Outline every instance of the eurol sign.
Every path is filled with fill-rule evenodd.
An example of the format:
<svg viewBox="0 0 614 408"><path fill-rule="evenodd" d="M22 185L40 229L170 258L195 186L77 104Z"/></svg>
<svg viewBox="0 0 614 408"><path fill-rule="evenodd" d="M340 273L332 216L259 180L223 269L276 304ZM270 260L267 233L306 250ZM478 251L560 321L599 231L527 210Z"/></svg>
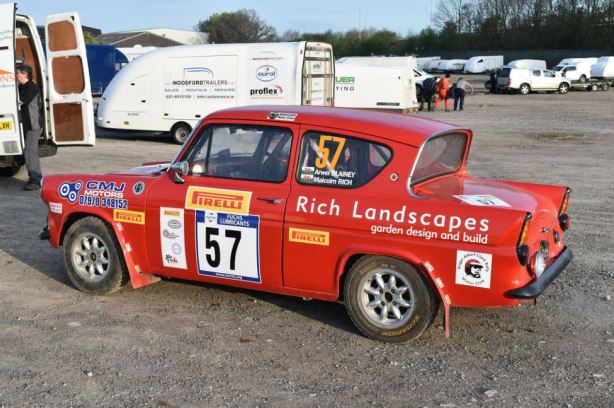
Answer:
<svg viewBox="0 0 614 408"><path fill-rule="evenodd" d="M277 78L277 68L274 67L270 65L265 65L258 67L256 70L256 75L257 77L260 81L269 82Z"/></svg>

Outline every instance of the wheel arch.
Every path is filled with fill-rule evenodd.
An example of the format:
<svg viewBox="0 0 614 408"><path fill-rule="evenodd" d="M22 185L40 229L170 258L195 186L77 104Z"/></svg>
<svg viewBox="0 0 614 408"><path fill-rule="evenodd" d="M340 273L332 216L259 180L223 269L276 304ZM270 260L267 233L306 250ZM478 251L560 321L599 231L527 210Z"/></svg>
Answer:
<svg viewBox="0 0 614 408"><path fill-rule="evenodd" d="M119 245L121 258L128 270L132 286L136 289L142 287L147 286L160 280L161 279L153 275L142 273L142 269L132 255L132 249L126 238L123 228L120 223L116 223L106 217L103 213L95 212L74 212L67 215L63 223L59 239L59 245L63 245L65 236L70 227L80 220L89 217L93 217L101 220L104 224L110 228Z"/></svg>
<svg viewBox="0 0 614 408"><path fill-rule="evenodd" d="M335 289L338 301L344 301L344 296L343 289L347 275L352 266L359 260L365 257L372 256L382 256L396 259L406 263L416 268L427 280L431 286L439 301L442 301L442 294L433 278L427 269L422 259L414 253L406 251L383 251L379 248L352 248L342 254L339 258L337 266L335 285Z"/></svg>

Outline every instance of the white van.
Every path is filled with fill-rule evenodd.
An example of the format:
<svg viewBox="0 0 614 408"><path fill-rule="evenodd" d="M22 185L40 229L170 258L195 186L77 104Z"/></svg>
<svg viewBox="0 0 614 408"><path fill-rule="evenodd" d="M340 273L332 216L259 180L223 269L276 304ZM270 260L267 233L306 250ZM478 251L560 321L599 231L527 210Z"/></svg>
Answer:
<svg viewBox="0 0 614 408"><path fill-rule="evenodd" d="M571 83L568 79L556 76L553 71L547 70L503 67L497 78L497 85L503 91L519 91L523 96L533 91L557 91L562 94L566 94L570 90Z"/></svg>
<svg viewBox="0 0 614 408"><path fill-rule="evenodd" d="M514 68L518 68L546 70L547 69L547 65L545 60L525 59L520 59L518 60L514 60L505 65L505 67Z"/></svg>
<svg viewBox="0 0 614 408"><path fill-rule="evenodd" d="M466 73L484 73L488 71L501 69L503 66L504 59L503 55L498 55L494 56L475 56L470 58L465 64L463 70Z"/></svg>
<svg viewBox="0 0 614 408"><path fill-rule="evenodd" d="M591 75L593 78L610 80L614 80L614 56L603 56L598 59L596 64L592 65L591 70Z"/></svg>
<svg viewBox="0 0 614 408"><path fill-rule="evenodd" d="M0 4L0 176L14 176L23 164L24 133L18 117L19 105L16 72L17 63L25 63L33 68L33 79L40 87L43 104L44 130L39 145L40 157L55 155L57 145L94 145L95 141L93 107L85 47L79 17L76 13L55 14L47 17L46 35L47 56L46 60L33 18L16 14L16 3Z"/></svg>
<svg viewBox="0 0 614 408"><path fill-rule="evenodd" d="M175 142L182 143L200 119L213 111L234 106L264 104L333 106L334 76L333 51L331 44L315 42L296 42L289 43L221 44L193 45L162 48L143 55L131 62L118 73L106 89L99 103L96 118L98 126L111 129L170 132Z"/></svg>
<svg viewBox="0 0 614 408"><path fill-rule="evenodd" d="M335 106L339 107L362 108L390 110L405 112L414 110L418 107L416 95L416 88L413 76L413 69L406 67L391 67L356 65L340 63L335 65Z"/></svg>
<svg viewBox="0 0 614 408"><path fill-rule="evenodd" d="M588 59L572 59L562 60L558 65L553 68L553 71L559 76L564 77L573 81L577 81L583 83L587 82L587 80L591 78L591 66L598 61L596 58L590 58ZM581 60L579 61L572 61L574 60Z"/></svg>

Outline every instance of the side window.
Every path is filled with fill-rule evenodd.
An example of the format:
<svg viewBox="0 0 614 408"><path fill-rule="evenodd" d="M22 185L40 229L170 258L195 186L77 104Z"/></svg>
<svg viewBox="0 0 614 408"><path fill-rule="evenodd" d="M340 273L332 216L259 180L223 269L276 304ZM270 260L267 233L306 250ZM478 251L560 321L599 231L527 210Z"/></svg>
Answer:
<svg viewBox="0 0 614 408"><path fill-rule="evenodd" d="M541 71L539 70L533 70L532 72L532 76L536 77L540 77L541 75Z"/></svg>
<svg viewBox="0 0 614 408"><path fill-rule="evenodd" d="M545 71L543 72L544 76L545 77L555 77L554 73L550 71Z"/></svg>
<svg viewBox="0 0 614 408"><path fill-rule="evenodd" d="M184 157L189 164L190 175L273 182L282 182L286 177L292 137L292 131L286 128L262 126L234 125L213 125L205 127Z"/></svg>
<svg viewBox="0 0 614 408"><path fill-rule="evenodd" d="M343 188L354 188L365 184L376 176L389 162L392 156L391 150L386 146L355 138L312 131L304 134L302 141L299 163L296 177L299 184L304 184Z"/></svg>

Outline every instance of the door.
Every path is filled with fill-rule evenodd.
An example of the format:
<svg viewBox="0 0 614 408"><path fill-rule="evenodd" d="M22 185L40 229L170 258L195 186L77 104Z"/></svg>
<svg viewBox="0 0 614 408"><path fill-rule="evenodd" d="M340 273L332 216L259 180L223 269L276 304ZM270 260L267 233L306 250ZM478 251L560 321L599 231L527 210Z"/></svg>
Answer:
<svg viewBox="0 0 614 408"><path fill-rule="evenodd" d="M305 54L303 62L302 105L333 106L334 98L334 73L333 52L332 48L329 44L313 43L308 42L305 46Z"/></svg>
<svg viewBox="0 0 614 408"><path fill-rule="evenodd" d="M531 89L533 90L544 89L544 83L543 79L542 72L541 70L532 70L531 73Z"/></svg>
<svg viewBox="0 0 614 408"><path fill-rule="evenodd" d="M542 77L543 84L542 88L544 89L551 90L556 90L558 87L560 83L560 78L557 78L554 72L548 70L544 70L543 72L542 70L543 79Z"/></svg>
<svg viewBox="0 0 614 408"><path fill-rule="evenodd" d="M49 79L49 92L51 132L54 142L59 145L95 145L95 137L93 103L85 46L79 16L75 13L65 13L48 16L46 28L47 68Z"/></svg>
<svg viewBox="0 0 614 408"><path fill-rule="evenodd" d="M165 174L151 188L148 195L147 216L149 221L147 234L151 237L159 236L159 242L152 241L148 249L150 264L154 273L194 280L214 281L224 284L260 288L281 287L283 223L286 203L290 188L288 172L291 148L297 127L290 125L269 126L265 124L210 123L198 129L194 140L180 156L180 160L189 163L189 172L180 182L172 171Z"/></svg>
<svg viewBox="0 0 614 408"><path fill-rule="evenodd" d="M15 39L14 35L15 25L15 3L0 4L0 156L21 154L20 129L18 118L17 98L17 89L15 71Z"/></svg>

